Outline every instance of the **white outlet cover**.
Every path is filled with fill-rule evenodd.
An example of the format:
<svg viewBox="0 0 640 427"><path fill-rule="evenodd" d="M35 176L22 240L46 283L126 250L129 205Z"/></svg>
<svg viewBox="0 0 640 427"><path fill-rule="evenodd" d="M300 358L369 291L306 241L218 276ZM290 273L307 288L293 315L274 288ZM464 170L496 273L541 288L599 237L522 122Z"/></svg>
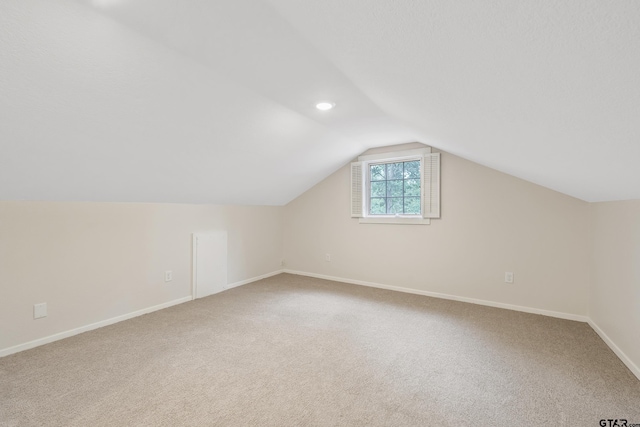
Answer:
<svg viewBox="0 0 640 427"><path fill-rule="evenodd" d="M165 271L165 282L173 281L172 280L172 271Z"/></svg>
<svg viewBox="0 0 640 427"><path fill-rule="evenodd" d="M512 272L505 272L505 283L513 283L514 281L514 273Z"/></svg>
<svg viewBox="0 0 640 427"><path fill-rule="evenodd" d="M326 254L325 257L325 261L331 261L331 256L330 254Z"/></svg>
<svg viewBox="0 0 640 427"><path fill-rule="evenodd" d="M47 316L47 304L45 303L34 304L34 319L37 319L42 318Z"/></svg>

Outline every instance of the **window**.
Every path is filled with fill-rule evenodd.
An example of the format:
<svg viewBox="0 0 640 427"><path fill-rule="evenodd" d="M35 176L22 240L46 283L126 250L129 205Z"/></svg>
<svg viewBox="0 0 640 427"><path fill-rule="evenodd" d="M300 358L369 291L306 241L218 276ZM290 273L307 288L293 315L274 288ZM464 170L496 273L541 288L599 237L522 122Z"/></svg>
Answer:
<svg viewBox="0 0 640 427"><path fill-rule="evenodd" d="M369 211L369 215L421 215L421 192L420 163L419 159L403 162L369 164Z"/></svg>
<svg viewBox="0 0 640 427"><path fill-rule="evenodd" d="M352 217L359 217L361 223L429 224L431 218L439 218L440 153L432 153L430 148L361 156L358 162L351 163L352 181Z"/></svg>

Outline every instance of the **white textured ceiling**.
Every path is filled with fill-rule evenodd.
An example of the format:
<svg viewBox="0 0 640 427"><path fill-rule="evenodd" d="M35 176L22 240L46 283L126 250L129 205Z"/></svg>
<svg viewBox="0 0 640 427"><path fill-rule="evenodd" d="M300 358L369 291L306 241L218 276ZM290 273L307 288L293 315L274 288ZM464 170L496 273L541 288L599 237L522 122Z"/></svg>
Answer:
<svg viewBox="0 0 640 427"><path fill-rule="evenodd" d="M264 204L285 204L369 147L419 141L584 200L640 199L640 26L640 2L634 0L610 2L595 0L534 2L506 0L481 1L377 0L3 0L0 4L0 200L73 200ZM330 99L338 106L328 113L315 110L315 102Z"/></svg>

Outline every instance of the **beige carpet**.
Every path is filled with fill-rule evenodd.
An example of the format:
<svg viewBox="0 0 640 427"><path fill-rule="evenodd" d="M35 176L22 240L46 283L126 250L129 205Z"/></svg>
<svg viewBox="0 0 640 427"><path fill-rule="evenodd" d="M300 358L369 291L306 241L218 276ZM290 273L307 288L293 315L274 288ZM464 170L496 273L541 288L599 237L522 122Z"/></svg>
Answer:
<svg viewBox="0 0 640 427"><path fill-rule="evenodd" d="M629 423L640 423L640 383L586 324L517 312L290 275L278 276L0 359L0 424L4 426L208 426L275 426L306 425L329 426L599 426L599 419L627 418Z"/></svg>

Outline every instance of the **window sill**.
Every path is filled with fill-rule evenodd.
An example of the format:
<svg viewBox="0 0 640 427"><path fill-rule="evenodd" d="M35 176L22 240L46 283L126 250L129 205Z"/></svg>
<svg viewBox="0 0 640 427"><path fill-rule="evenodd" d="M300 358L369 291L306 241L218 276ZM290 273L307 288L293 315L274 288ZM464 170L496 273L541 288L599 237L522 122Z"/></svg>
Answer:
<svg viewBox="0 0 640 427"><path fill-rule="evenodd" d="M393 224L416 225L426 225L430 224L430 218L420 218L412 217L414 218L392 217L365 217L359 218L359 224Z"/></svg>

